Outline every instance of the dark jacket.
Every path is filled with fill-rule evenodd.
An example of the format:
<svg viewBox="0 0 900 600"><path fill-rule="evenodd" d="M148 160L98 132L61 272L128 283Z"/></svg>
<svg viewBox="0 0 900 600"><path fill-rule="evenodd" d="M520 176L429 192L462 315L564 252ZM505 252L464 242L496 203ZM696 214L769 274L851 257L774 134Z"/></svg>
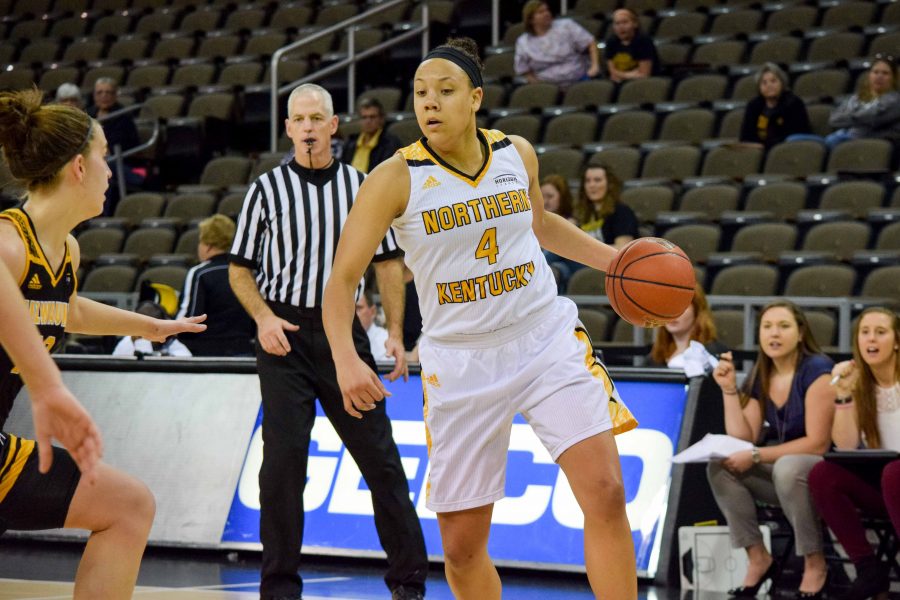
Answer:
<svg viewBox="0 0 900 600"><path fill-rule="evenodd" d="M133 117L133 113L128 113L101 122L109 147L110 153L113 153L116 145L120 145L123 151L138 145L139 141L138 132ZM92 117L97 118L97 107L93 106L87 112ZM114 112L120 110L125 107L117 103L111 107L110 112Z"/></svg>
<svg viewBox="0 0 900 600"><path fill-rule="evenodd" d="M195 266L187 273L179 311L177 318L207 314L207 330L201 334L183 333L179 335L179 340L189 348L194 356L248 356L253 354L252 340L255 335L256 325L238 301L231 288L228 278L228 253L223 253Z"/></svg>
<svg viewBox="0 0 900 600"><path fill-rule="evenodd" d="M766 108L766 101L762 96L758 95L747 104L741 128L740 141L758 143L768 148L782 142L790 135L811 133L811 125L804 102L790 91L784 91L776 104L768 115L765 114Z"/></svg>
<svg viewBox="0 0 900 600"><path fill-rule="evenodd" d="M393 155L396 151L402 147L402 143L397 137L390 134L384 129L382 129L378 141L370 154L369 164L367 172L371 172L376 166ZM341 156L341 161L347 164L352 164L353 159L356 149L359 134L353 134L345 143Z"/></svg>

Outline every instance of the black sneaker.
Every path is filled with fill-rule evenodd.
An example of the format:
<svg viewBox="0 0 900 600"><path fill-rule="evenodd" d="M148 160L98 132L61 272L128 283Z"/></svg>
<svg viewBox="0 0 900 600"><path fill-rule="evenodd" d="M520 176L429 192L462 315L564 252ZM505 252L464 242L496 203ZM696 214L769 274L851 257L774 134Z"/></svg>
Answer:
<svg viewBox="0 0 900 600"><path fill-rule="evenodd" d="M424 591L419 590L408 586L400 585L392 590L392 600L424 600Z"/></svg>

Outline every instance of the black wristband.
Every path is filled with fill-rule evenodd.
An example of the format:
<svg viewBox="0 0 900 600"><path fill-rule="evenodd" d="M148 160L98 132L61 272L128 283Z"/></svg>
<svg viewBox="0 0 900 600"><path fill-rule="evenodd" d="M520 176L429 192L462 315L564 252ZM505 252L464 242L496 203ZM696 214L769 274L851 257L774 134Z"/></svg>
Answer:
<svg viewBox="0 0 900 600"><path fill-rule="evenodd" d="M852 396L847 396L849 397L840 398L842 397L836 397L834 401L835 405L844 405L849 404L853 402Z"/></svg>

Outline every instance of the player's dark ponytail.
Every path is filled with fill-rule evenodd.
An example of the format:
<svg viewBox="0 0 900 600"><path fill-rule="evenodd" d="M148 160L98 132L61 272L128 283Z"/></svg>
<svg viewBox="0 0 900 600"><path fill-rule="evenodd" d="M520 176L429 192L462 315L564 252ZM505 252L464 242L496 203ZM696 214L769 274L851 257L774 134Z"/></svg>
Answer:
<svg viewBox="0 0 900 600"><path fill-rule="evenodd" d="M64 165L75 156L86 151L93 136L93 120L80 109L68 105L58 104L42 105L42 93L36 89L0 93L0 145L3 149L3 156L14 178L21 182L29 190L52 184Z"/></svg>
<svg viewBox="0 0 900 600"><path fill-rule="evenodd" d="M472 38L466 37L461 37L457 38L449 38L444 45L457 50L469 56L475 63L480 71L483 71L483 65L480 58L480 54L478 45Z"/></svg>

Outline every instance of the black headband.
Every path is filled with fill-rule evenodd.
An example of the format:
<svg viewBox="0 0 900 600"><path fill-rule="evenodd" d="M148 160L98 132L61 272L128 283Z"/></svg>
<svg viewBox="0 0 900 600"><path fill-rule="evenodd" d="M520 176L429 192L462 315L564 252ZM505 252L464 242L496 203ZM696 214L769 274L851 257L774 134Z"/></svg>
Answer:
<svg viewBox="0 0 900 600"><path fill-rule="evenodd" d="M483 81L481 72L474 60L466 54L454 48L447 46L440 46L427 54L424 60L436 58L445 59L459 66L467 75L474 88L483 87Z"/></svg>

